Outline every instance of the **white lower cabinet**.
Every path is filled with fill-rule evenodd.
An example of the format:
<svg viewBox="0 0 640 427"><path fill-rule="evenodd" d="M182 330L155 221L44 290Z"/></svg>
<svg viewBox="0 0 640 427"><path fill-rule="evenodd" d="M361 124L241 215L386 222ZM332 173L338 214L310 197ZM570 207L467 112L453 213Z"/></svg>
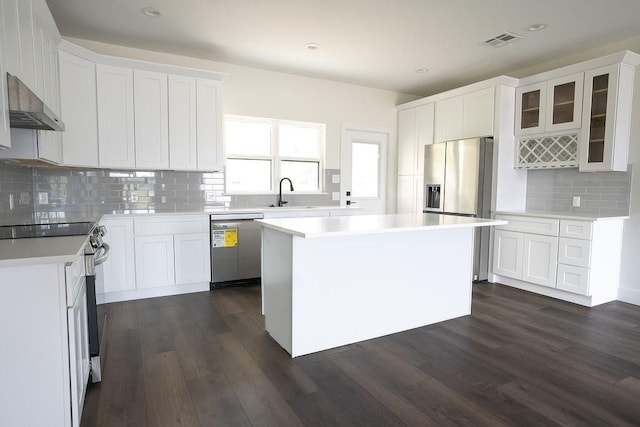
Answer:
<svg viewBox="0 0 640 427"><path fill-rule="evenodd" d="M175 282L177 285L210 281L211 276L210 267L210 238L209 233L193 233L191 234L179 234L174 236L175 274Z"/></svg>
<svg viewBox="0 0 640 427"><path fill-rule="evenodd" d="M507 220L509 224L495 227L493 272L498 282L589 306L596 305L616 299L619 275L623 219L575 220L522 216L497 215L496 218ZM554 288L546 292L540 287ZM529 232L535 230L536 234Z"/></svg>
<svg viewBox="0 0 640 427"><path fill-rule="evenodd" d="M133 218L103 219L100 224L106 227L107 233L104 237L104 241L109 245L111 249L109 257L106 262L102 265L103 276L103 281L97 283L97 298L101 298L105 294L112 294L116 292L131 291L136 289L135 264L134 233Z"/></svg>
<svg viewBox="0 0 640 427"><path fill-rule="evenodd" d="M74 301L72 306L67 309L68 330L71 397L72 424L79 427L90 371L89 345L88 338L88 322L86 284L83 277L81 279L83 283Z"/></svg>
<svg viewBox="0 0 640 427"><path fill-rule="evenodd" d="M556 283L557 253L558 255L558 237L523 234L523 255L522 280L544 286L555 287Z"/></svg>
<svg viewBox="0 0 640 427"><path fill-rule="evenodd" d="M162 235L160 236L144 236L135 238L136 274L136 283L138 289L156 287L169 286L175 284L174 267L173 235Z"/></svg>

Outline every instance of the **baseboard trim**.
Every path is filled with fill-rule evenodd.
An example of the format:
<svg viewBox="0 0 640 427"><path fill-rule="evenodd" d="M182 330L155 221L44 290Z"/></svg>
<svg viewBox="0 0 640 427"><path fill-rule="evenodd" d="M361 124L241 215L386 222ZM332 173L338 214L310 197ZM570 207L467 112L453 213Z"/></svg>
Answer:
<svg viewBox="0 0 640 427"><path fill-rule="evenodd" d="M620 287L618 289L618 295L617 299L623 302L635 305L640 306L640 290Z"/></svg>
<svg viewBox="0 0 640 427"><path fill-rule="evenodd" d="M178 285L153 288L140 289L125 291L96 294L96 302L98 305L108 303L125 301L149 298L174 295L199 292L209 291L209 282L204 282L202 283L198 283L182 285Z"/></svg>

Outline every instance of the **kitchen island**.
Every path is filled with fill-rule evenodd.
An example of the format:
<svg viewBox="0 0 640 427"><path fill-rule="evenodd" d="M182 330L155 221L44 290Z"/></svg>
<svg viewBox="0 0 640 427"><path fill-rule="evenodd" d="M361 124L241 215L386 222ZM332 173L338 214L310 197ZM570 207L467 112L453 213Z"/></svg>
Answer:
<svg viewBox="0 0 640 427"><path fill-rule="evenodd" d="M299 356L471 314L473 231L475 227L502 225L504 221L432 214L404 214L399 215L362 215L343 217L270 219L258 221L263 225L262 242L262 289L266 331L293 357Z"/></svg>

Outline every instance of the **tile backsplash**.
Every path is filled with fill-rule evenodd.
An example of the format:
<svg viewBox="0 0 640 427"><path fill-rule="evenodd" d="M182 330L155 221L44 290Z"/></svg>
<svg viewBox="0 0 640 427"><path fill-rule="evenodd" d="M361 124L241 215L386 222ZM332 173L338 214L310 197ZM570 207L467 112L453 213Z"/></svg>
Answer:
<svg viewBox="0 0 640 427"><path fill-rule="evenodd" d="M586 173L573 169L531 170L527 172L527 188L526 209L551 212L579 213L616 216L617 215L629 215L632 168L630 164L627 172L598 172ZM580 207L572 207L573 196L580 196Z"/></svg>
<svg viewBox="0 0 640 427"><path fill-rule="evenodd" d="M277 195L224 195L224 172L214 172L139 171L45 167L27 167L10 163L0 163L0 215L5 219L26 214L36 214L40 218L65 217L69 215L89 215L118 212L172 212L205 210L223 206L242 208L265 207L276 203ZM287 193L286 198L291 205L338 205L339 201L332 201L331 193L339 191L339 184L332 184L331 176L340 172L336 169L325 169L325 194L305 194ZM48 199L44 204L40 197Z"/></svg>

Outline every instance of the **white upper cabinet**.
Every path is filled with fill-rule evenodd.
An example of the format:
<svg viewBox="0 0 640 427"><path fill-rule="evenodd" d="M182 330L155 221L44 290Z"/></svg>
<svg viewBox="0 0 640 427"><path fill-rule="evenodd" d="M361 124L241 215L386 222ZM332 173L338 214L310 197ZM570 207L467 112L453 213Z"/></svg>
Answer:
<svg viewBox="0 0 640 427"><path fill-rule="evenodd" d="M133 78L133 69L99 64L96 67L98 132L99 154L99 165L103 168L135 168L134 103Z"/></svg>
<svg viewBox="0 0 640 427"><path fill-rule="evenodd" d="M423 175L424 153L424 147L433 143L434 123L434 103L430 103L410 109L400 111L398 115L398 175Z"/></svg>
<svg viewBox="0 0 640 427"><path fill-rule="evenodd" d="M516 110L515 131L516 135L526 135L560 131L580 128L581 121L584 73L577 73L517 88L516 93Z"/></svg>
<svg viewBox="0 0 640 427"><path fill-rule="evenodd" d="M9 118L8 105L7 82L6 78L0 78L0 149L5 148L11 148L11 142L10 127ZM7 62L5 37L4 30L7 28L0 29L0 76L6 76L7 69L6 66ZM4 11L4 3L0 3L0 22L5 28Z"/></svg>
<svg viewBox="0 0 640 427"><path fill-rule="evenodd" d="M435 102L435 142L438 142L493 135L494 103L494 87L487 88Z"/></svg>
<svg viewBox="0 0 640 427"><path fill-rule="evenodd" d="M169 164L168 111L167 74L148 71L134 70L134 85L135 149L136 167L143 169L169 169Z"/></svg>
<svg viewBox="0 0 640 427"><path fill-rule="evenodd" d="M172 169L195 170L197 167L198 154L197 149L197 136L196 132L197 128L196 105L196 79L191 77L184 76L168 75L168 103L169 125L169 145L170 149L169 158L169 167Z"/></svg>
<svg viewBox="0 0 640 427"><path fill-rule="evenodd" d="M75 166L98 167L98 145L96 99L96 78L95 63L60 50L59 55L61 103L61 112L65 127L63 135L63 163L68 166Z"/></svg>
<svg viewBox="0 0 640 427"><path fill-rule="evenodd" d="M635 69L627 64L613 64L585 72L585 89L582 130L580 136L580 171L627 171L630 130L631 126L631 112Z"/></svg>
<svg viewBox="0 0 640 427"><path fill-rule="evenodd" d="M198 156L197 169L205 171L213 171L222 170L224 164L224 160L222 136L222 82L208 79L198 78L196 87L197 91L197 144Z"/></svg>

